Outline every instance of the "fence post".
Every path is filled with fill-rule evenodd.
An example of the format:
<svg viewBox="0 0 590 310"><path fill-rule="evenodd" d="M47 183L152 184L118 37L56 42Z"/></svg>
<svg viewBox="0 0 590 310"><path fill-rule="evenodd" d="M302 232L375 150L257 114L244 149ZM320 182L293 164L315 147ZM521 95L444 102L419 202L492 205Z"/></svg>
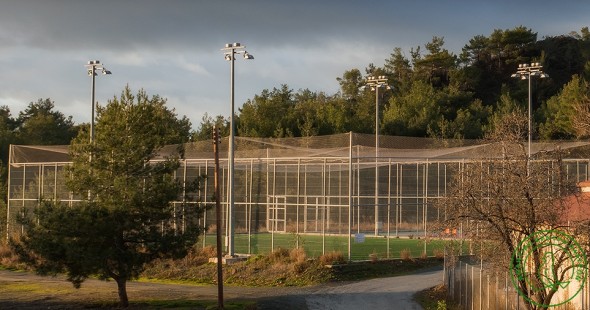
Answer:
<svg viewBox="0 0 590 310"><path fill-rule="evenodd" d="M505 294L505 309L508 310L508 280L507 273L505 273L505 284L504 288Z"/></svg>
<svg viewBox="0 0 590 310"><path fill-rule="evenodd" d="M494 307L498 307L498 304L501 302L499 301L498 300L498 292L500 289L500 279L498 279L498 272L496 272L496 293L494 295Z"/></svg>
<svg viewBox="0 0 590 310"><path fill-rule="evenodd" d="M469 298L469 269L467 269L467 263L465 263L465 303L466 307L469 303L469 300L466 298Z"/></svg>
<svg viewBox="0 0 590 310"><path fill-rule="evenodd" d="M459 298L459 303L460 305L464 304L461 302L463 301L462 294L463 290L462 289L462 272L461 267L462 263L459 259L459 293L458 300Z"/></svg>
<svg viewBox="0 0 590 310"><path fill-rule="evenodd" d="M479 309L482 310L483 303L483 299L482 295L483 291L482 284L483 286L482 273L483 270L480 266L479 275Z"/></svg>
<svg viewBox="0 0 590 310"><path fill-rule="evenodd" d="M490 278L489 274L486 274L487 280L487 305L486 309L490 309Z"/></svg>
<svg viewBox="0 0 590 310"><path fill-rule="evenodd" d="M475 286L475 267L473 266L471 266L471 309L475 309L475 300L474 296Z"/></svg>
<svg viewBox="0 0 590 310"><path fill-rule="evenodd" d="M450 289L450 285L446 285L445 278L446 278L447 266L447 247L446 244L444 250L443 255L443 284L447 286L447 289ZM389 252L389 249L388 250Z"/></svg>

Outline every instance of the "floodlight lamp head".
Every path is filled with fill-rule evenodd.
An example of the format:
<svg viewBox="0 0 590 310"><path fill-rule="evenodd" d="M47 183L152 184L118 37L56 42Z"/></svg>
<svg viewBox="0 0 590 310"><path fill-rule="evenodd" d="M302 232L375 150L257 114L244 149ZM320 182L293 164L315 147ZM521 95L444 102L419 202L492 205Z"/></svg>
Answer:
<svg viewBox="0 0 590 310"><path fill-rule="evenodd" d="M540 78L549 78L549 75L545 73L541 73Z"/></svg>
<svg viewBox="0 0 590 310"><path fill-rule="evenodd" d="M250 54L246 51L245 50L243 57L244 55L244 59L250 59L248 60L254 59L254 56Z"/></svg>
<svg viewBox="0 0 590 310"><path fill-rule="evenodd" d="M105 75L111 75L112 73L111 71L104 68L103 67L102 74Z"/></svg>
<svg viewBox="0 0 590 310"><path fill-rule="evenodd" d="M232 56L229 54L225 54L224 57L225 60L230 61L232 60Z"/></svg>
<svg viewBox="0 0 590 310"><path fill-rule="evenodd" d="M98 60L90 60L92 61L88 61L88 65L96 65L100 64L100 61Z"/></svg>
<svg viewBox="0 0 590 310"><path fill-rule="evenodd" d="M520 75L516 73L515 73L511 75L511 78L516 78L520 77Z"/></svg>
<svg viewBox="0 0 590 310"><path fill-rule="evenodd" d="M382 79L386 79L386 76L380 76L377 78Z"/></svg>
<svg viewBox="0 0 590 310"><path fill-rule="evenodd" d="M91 69L89 69L87 70L88 76L92 76L93 74L93 70Z"/></svg>

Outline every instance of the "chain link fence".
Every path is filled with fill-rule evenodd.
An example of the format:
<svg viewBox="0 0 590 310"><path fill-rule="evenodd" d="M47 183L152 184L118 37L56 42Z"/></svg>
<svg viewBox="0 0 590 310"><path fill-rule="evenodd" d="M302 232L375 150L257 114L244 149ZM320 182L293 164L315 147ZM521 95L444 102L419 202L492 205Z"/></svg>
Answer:
<svg viewBox="0 0 590 310"><path fill-rule="evenodd" d="M430 223L444 217L446 210L433 207L438 199L446 196L452 179L461 169L465 162L500 157L490 145L466 140L440 140L421 138L380 136L379 147L375 149L375 135L349 134L303 138L261 139L236 137L234 168L234 222L235 252L249 254L267 253L278 247L287 248L304 247L310 256L317 256L330 251L340 251L351 260L365 260L371 257L386 258L400 257L400 250L409 250L414 257L435 255L435 251L442 251L442 245L426 230ZM17 215L37 207L41 199L50 199L73 205L81 199L71 193L64 183L69 163L68 146L22 146L12 145L10 149L7 225L7 235L22 234L21 228L15 221ZM204 176L197 204L214 207L214 166L212 142L203 141L184 145L184 159L175 175L184 184ZM227 143L227 138L221 143L220 170L224 237L229 234L228 172ZM578 181L587 180L589 163L588 159L567 159L566 163L568 178ZM207 228L200 241L202 246L215 245L215 211L210 207L204 214L199 224ZM554 149L558 144L561 149L581 149L590 144L579 142L558 143L533 143L533 152ZM173 227L182 229L189 224L184 222L185 214L191 211L178 202ZM163 149L154 160L161 160L178 148L171 146Z"/></svg>

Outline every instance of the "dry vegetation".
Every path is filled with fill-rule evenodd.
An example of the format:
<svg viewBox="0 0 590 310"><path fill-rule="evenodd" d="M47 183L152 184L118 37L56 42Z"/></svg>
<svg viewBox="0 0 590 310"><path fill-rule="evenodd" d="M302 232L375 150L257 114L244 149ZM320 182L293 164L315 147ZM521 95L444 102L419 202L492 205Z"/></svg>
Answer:
<svg viewBox="0 0 590 310"><path fill-rule="evenodd" d="M293 286L312 285L328 281L330 277L328 269L324 268L324 261L334 261L335 254L331 253L316 260L308 260L305 253L302 249L294 249L290 250L279 248L268 255L261 255L251 256L244 262L224 266L224 282L230 284L257 286ZM180 260L163 260L157 261L150 265L142 275L147 278L179 280L206 283L216 283L216 265L207 261L211 257L215 257L215 247L206 247L191 252L188 256ZM339 257L342 261L342 253Z"/></svg>
<svg viewBox="0 0 590 310"><path fill-rule="evenodd" d="M5 269L24 270L28 269L24 263L20 262L17 256L10 248L6 243L0 242L0 269L5 268Z"/></svg>
<svg viewBox="0 0 590 310"><path fill-rule="evenodd" d="M230 265L223 265L224 283L245 286L306 286L335 281L346 281L405 274L421 269L441 265L443 260L439 258L415 259L411 257L409 250L404 250L408 253L400 260L381 260L377 259L366 262L347 263L342 253L336 251L328 252L316 259L309 259L302 248L288 249L279 248L267 255L258 255L249 257L246 261ZM195 248L184 258L176 260L167 259L157 260L149 265L141 276L149 280L196 283L215 284L217 279L216 263L209 263L209 258L216 257L216 251L214 247L209 246L204 248ZM20 270L26 270L27 266L20 262L7 245L0 244L0 268Z"/></svg>
<svg viewBox="0 0 590 310"><path fill-rule="evenodd" d="M410 249L405 248L407 249L402 249L400 252L400 256L402 260L411 260L412 256Z"/></svg>
<svg viewBox="0 0 590 310"><path fill-rule="evenodd" d="M415 295L415 300L426 310L457 310L462 308L451 300L447 298L447 290L445 286L441 284L423 291L419 292Z"/></svg>

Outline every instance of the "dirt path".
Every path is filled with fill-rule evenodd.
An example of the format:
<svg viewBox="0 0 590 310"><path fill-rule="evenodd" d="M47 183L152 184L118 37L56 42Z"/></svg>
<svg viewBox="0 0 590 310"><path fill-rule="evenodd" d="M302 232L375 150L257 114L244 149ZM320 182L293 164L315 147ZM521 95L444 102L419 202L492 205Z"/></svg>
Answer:
<svg viewBox="0 0 590 310"><path fill-rule="evenodd" d="M310 309L421 309L412 300L412 296L415 292L435 285L441 282L442 278L441 272L437 270L414 275L377 279L348 283L333 283L319 286L302 288L282 287L273 288L239 287L226 286L224 290L224 299L258 300L258 309ZM82 305L114 305L117 301L116 283L90 279L83 283L82 288L77 290L62 277L42 277L29 273L5 271L0 271L0 309L77 309ZM130 300L136 302L151 300L217 300L217 286L204 286L132 282L127 285Z"/></svg>

